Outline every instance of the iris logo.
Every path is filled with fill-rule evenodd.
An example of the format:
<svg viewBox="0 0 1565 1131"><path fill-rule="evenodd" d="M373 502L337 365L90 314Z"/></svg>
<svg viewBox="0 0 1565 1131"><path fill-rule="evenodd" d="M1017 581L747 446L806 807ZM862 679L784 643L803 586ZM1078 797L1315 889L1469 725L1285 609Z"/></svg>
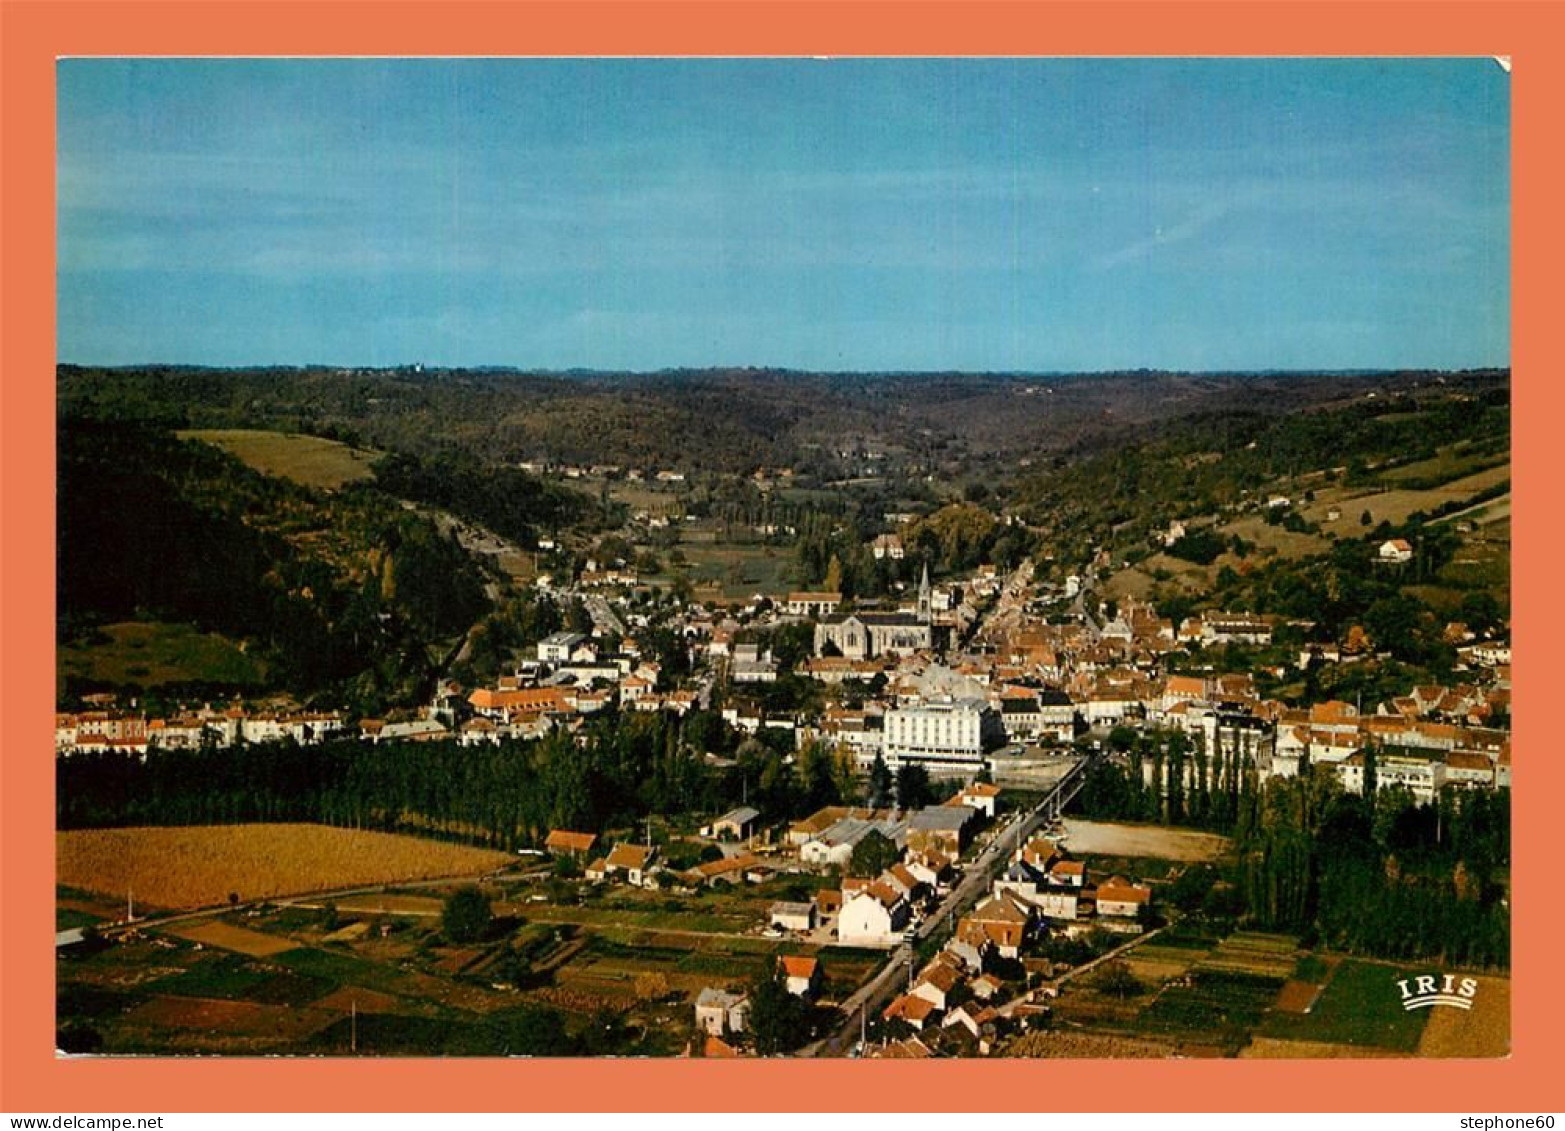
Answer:
<svg viewBox="0 0 1565 1131"><path fill-rule="evenodd" d="M1479 988L1476 979L1469 977L1458 978L1450 973L1439 977L1428 975L1397 981L1403 1007L1407 1011L1438 1006L1447 1006L1469 1010Z"/></svg>

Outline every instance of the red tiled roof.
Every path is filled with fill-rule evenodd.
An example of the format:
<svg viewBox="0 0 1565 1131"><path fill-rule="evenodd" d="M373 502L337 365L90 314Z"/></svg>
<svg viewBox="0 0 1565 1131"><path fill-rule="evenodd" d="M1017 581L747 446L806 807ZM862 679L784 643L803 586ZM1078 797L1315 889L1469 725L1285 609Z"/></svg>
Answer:
<svg viewBox="0 0 1565 1131"><path fill-rule="evenodd" d="M813 978L819 967L818 961L815 957L794 955L785 955L780 957L780 962L787 977L809 979Z"/></svg>
<svg viewBox="0 0 1565 1131"><path fill-rule="evenodd" d="M653 856L655 849L649 847L621 843L616 845L609 854L606 862L610 867L632 869L643 869Z"/></svg>
<svg viewBox="0 0 1565 1131"><path fill-rule="evenodd" d="M597 839L594 834L555 829L550 831L545 842L546 848L575 852L589 852Z"/></svg>

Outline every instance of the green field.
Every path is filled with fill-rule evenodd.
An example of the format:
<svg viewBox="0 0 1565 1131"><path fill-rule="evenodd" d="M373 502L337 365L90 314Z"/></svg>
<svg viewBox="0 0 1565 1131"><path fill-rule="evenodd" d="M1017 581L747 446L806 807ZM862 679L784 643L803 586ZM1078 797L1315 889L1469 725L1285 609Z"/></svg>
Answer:
<svg viewBox="0 0 1565 1131"><path fill-rule="evenodd" d="M796 587L792 576L797 563L794 554L786 547L738 543L682 543L679 548L687 560L689 577L697 587L718 586L726 597L747 597L757 592L775 595L783 594Z"/></svg>
<svg viewBox="0 0 1565 1131"><path fill-rule="evenodd" d="M62 683L67 677L98 685L154 687L180 683L195 682L244 688L263 686L266 676L265 666L227 638L214 633L203 633L188 625L153 622L126 622L103 626L91 639L61 646L58 653L57 672Z"/></svg>
<svg viewBox="0 0 1565 1131"><path fill-rule="evenodd" d="M1282 1039L1346 1045L1361 1049L1382 1049L1409 1055L1416 1050L1430 1011L1407 1012L1402 1008L1396 978L1405 976L1397 966L1350 959L1339 962L1319 1001L1308 1014L1272 1013L1260 1029L1260 1035Z"/></svg>
<svg viewBox="0 0 1565 1131"><path fill-rule="evenodd" d="M1197 968L1186 980L1167 988L1137 1019L1135 1029L1149 1035L1182 1038L1191 1042L1220 1044L1233 1052L1242 1046L1261 1023L1281 987L1281 980L1257 975Z"/></svg>
<svg viewBox="0 0 1565 1131"><path fill-rule="evenodd" d="M235 430L188 430L177 433L181 439L192 439L212 444L230 453L252 468L265 474L286 478L310 487L333 490L347 483L372 477L372 466L379 454L310 435L239 429Z"/></svg>

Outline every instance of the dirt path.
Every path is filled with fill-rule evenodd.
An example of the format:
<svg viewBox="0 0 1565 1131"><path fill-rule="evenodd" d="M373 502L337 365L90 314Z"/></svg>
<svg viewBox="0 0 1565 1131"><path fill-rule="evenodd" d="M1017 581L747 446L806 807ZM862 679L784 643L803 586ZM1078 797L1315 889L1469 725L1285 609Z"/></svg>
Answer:
<svg viewBox="0 0 1565 1131"><path fill-rule="evenodd" d="M1227 837L1197 831L1159 827L1092 822L1068 818L1064 822L1066 838L1063 845L1074 855L1103 855L1154 858L1194 862L1216 860L1229 850L1231 842Z"/></svg>

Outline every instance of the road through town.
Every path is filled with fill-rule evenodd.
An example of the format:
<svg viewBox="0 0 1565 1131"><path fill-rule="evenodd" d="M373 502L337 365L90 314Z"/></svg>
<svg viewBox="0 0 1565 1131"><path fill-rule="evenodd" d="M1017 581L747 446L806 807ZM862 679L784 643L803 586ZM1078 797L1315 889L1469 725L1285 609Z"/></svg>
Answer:
<svg viewBox="0 0 1565 1131"><path fill-rule="evenodd" d="M1081 757L1034 807L1013 815L996 830L978 856L964 870L963 877L934 911L911 932L910 939L892 951L877 975L842 1003L843 1021L833 1033L799 1051L801 1056L829 1057L846 1055L859 1039L862 1015L866 1018L879 1012L905 986L917 946L940 930L948 931L965 911L978 902L1016 847L1041 825L1057 818L1084 782L1092 757Z"/></svg>

